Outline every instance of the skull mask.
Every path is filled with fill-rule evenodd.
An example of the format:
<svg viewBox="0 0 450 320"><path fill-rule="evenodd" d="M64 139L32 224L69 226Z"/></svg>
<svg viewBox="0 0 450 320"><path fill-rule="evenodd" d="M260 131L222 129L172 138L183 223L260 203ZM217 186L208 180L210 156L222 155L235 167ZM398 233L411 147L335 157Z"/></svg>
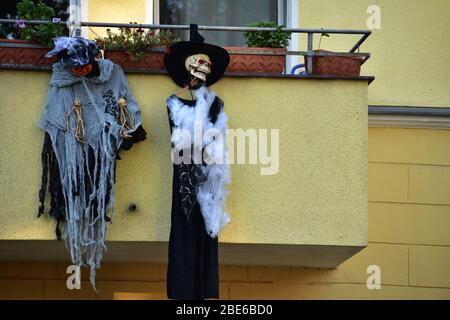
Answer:
<svg viewBox="0 0 450 320"><path fill-rule="evenodd" d="M208 56L204 54L196 54L190 56L186 58L185 63L186 70L195 78L200 80L203 82L207 81L206 80L206 76L211 73L211 62Z"/></svg>

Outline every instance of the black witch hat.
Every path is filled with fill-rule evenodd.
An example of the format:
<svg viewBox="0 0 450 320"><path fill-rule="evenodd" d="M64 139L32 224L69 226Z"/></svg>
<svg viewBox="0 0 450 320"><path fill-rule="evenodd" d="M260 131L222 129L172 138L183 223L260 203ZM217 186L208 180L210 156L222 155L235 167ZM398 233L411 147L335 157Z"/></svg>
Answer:
<svg viewBox="0 0 450 320"><path fill-rule="evenodd" d="M181 87L184 87L190 84L192 77L185 67L185 61L187 57L196 54L205 54L210 58L211 64L211 73L207 75L205 83L206 86L210 86L219 80L223 75L229 63L230 58L228 52L223 48L212 44L204 43L204 38L198 33L198 25L194 24L190 24L190 40L177 42L167 49L164 59L164 64L168 73L175 83Z"/></svg>

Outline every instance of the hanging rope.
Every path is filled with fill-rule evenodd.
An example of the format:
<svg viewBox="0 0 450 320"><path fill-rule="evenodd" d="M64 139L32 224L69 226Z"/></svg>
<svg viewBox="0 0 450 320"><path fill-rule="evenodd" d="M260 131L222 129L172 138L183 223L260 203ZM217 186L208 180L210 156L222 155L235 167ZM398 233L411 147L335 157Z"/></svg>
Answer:
<svg viewBox="0 0 450 320"><path fill-rule="evenodd" d="M104 59L104 55L106 48L104 41L102 44L102 48L99 50L100 58L103 59ZM89 26L88 25L89 30L95 35L95 39L99 39L101 37ZM98 43L96 44L99 45ZM99 41L95 41L97 42Z"/></svg>
<svg viewBox="0 0 450 320"><path fill-rule="evenodd" d="M120 132L120 136L123 138L130 138L131 136L127 134L128 129L129 130L134 130L135 127L134 120L127 108L127 102L124 98L120 98L118 102L119 108L119 122L121 126Z"/></svg>
<svg viewBox="0 0 450 320"><path fill-rule="evenodd" d="M71 132L69 118L71 113L75 111L76 119L76 128L74 136L77 141L81 143L85 143L83 139L85 134L83 121L82 117L81 106L81 101L77 98L73 101L73 105L71 109L66 115L66 130Z"/></svg>

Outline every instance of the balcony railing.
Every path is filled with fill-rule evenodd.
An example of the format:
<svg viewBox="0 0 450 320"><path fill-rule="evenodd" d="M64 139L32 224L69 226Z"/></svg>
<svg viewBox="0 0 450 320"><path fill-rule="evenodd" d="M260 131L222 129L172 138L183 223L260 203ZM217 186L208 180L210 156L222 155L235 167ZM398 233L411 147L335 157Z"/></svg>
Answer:
<svg viewBox="0 0 450 320"><path fill-rule="evenodd" d="M228 49L229 52L235 54L242 54L249 55L253 54L264 55L300 55L306 57L306 69L309 75L312 73L313 56L345 56L362 57L362 65L370 58L370 53L362 53L358 52L360 47L371 34L370 30L345 29L301 28L282 28L282 31L303 34L307 34L307 51L292 51L280 52L273 50L268 50L255 52L251 52L237 49ZM67 25L71 29L79 36L81 27L127 28L155 29L174 30L189 30L190 25L175 25L153 24L120 23L100 22L83 22L75 23L72 21L62 21L56 22L40 20L23 20L27 24L34 25L58 23ZM331 34L354 35L362 35L357 42L350 48L348 52L315 52L313 49L313 39L315 34ZM276 28L245 27L225 26L211 26L199 25L197 29L207 31L216 31L239 32L277 31ZM13 24L17 21L13 19L0 19L0 24Z"/></svg>

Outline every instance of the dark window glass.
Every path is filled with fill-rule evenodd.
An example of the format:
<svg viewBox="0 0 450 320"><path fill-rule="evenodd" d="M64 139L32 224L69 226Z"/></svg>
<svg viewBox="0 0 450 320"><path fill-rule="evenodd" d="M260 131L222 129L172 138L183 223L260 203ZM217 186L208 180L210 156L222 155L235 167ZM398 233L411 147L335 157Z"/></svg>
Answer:
<svg viewBox="0 0 450 320"><path fill-rule="evenodd" d="M49 6L53 8L55 13L55 17L61 18L61 19L66 21L69 15L67 9L69 5L70 0L43 0L42 2ZM1 2L0 9L0 19L17 19L17 9L16 7L17 3L22 2L19 0L6 0ZM6 38L8 35L13 36L15 28L14 25L0 24L0 38ZM38 1L36 0L33 2L37 3Z"/></svg>
<svg viewBox="0 0 450 320"><path fill-rule="evenodd" d="M277 22L278 18L277 12L277 0L173 0L160 0L160 24L187 24L194 23L199 25L222 26L245 26L249 23L262 20L267 21L271 20ZM205 31L200 31L207 42L223 46L245 46L245 41L241 32ZM188 40L188 31L176 31L177 35L184 40Z"/></svg>

